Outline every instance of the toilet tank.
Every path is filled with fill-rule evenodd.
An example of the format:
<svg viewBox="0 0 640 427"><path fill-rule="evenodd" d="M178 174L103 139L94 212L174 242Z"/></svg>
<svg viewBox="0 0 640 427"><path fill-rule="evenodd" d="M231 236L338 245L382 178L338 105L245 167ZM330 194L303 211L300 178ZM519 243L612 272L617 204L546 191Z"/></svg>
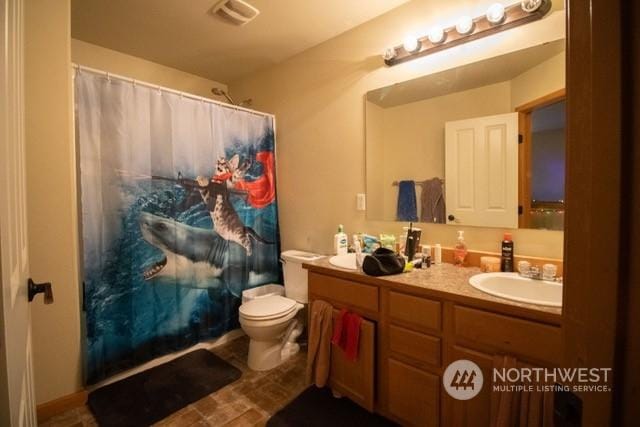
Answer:
<svg viewBox="0 0 640 427"><path fill-rule="evenodd" d="M308 271L301 266L305 262L311 262L323 258L322 255L296 250L288 250L281 253L281 260L283 267L285 293L286 297L293 299L304 304L308 303Z"/></svg>

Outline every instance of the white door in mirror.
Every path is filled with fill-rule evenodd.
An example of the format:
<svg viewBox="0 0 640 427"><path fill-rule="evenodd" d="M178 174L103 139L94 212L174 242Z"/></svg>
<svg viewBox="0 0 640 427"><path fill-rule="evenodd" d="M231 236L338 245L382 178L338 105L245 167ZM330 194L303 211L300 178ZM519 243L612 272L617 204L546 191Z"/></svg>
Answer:
<svg viewBox="0 0 640 427"><path fill-rule="evenodd" d="M518 113L503 114L449 122L445 122L445 172L447 223L452 224L512 228L518 228Z"/></svg>
<svg viewBox="0 0 640 427"><path fill-rule="evenodd" d="M526 303L558 307L562 307L562 283L539 280L535 280L519 276L519 273L482 273L471 277L468 282L475 288L483 292L499 297Z"/></svg>

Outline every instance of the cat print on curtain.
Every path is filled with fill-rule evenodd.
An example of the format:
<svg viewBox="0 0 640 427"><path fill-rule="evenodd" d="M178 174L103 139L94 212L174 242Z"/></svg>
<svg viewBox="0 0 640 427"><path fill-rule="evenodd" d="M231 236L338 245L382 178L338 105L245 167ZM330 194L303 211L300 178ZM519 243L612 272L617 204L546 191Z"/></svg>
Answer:
<svg viewBox="0 0 640 427"><path fill-rule="evenodd" d="M271 116L240 110L88 71L83 69L75 75L77 140L80 156L85 327L86 335L86 383L91 384L123 370L238 328L238 311L242 290L268 283L280 283L279 242L275 185L274 120Z"/></svg>

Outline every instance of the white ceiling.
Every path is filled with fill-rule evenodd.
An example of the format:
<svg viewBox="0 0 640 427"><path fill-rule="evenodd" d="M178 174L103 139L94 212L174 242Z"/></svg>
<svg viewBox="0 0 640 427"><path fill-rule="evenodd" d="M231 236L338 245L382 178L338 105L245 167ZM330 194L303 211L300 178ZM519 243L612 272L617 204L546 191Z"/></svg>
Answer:
<svg viewBox="0 0 640 427"><path fill-rule="evenodd" d="M235 26L226 22L216 15L208 13L218 0L72 0L72 37L221 82L228 83L257 70L279 62L378 16L409 0L248 0L262 12L255 20L243 26Z"/></svg>
<svg viewBox="0 0 640 427"><path fill-rule="evenodd" d="M367 100L380 106L386 108L466 90L491 84L510 80L537 65L564 51L565 47L565 40L559 40L554 42L528 48L505 55L493 57L485 60L433 74L374 90L367 93Z"/></svg>

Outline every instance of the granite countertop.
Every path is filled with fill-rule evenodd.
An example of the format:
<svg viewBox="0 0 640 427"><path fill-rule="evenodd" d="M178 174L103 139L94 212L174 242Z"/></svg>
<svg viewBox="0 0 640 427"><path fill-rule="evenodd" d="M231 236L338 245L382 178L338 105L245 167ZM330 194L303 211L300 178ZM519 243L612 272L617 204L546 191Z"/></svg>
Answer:
<svg viewBox="0 0 640 427"><path fill-rule="evenodd" d="M329 256L319 260L303 264L306 268L313 271L324 272L328 274L335 273L341 277L350 276L355 280L383 286L395 287L399 285L405 287L415 287L445 297L449 296L452 300L467 302L471 300L478 300L492 305L523 309L528 311L535 312L548 316L561 318L561 308L524 303L497 297L483 292L471 286L468 281L471 276L482 273L479 267L457 267L451 264L432 265L431 268L415 269L410 272L390 276L376 277L369 276L359 271L342 269L329 263Z"/></svg>

